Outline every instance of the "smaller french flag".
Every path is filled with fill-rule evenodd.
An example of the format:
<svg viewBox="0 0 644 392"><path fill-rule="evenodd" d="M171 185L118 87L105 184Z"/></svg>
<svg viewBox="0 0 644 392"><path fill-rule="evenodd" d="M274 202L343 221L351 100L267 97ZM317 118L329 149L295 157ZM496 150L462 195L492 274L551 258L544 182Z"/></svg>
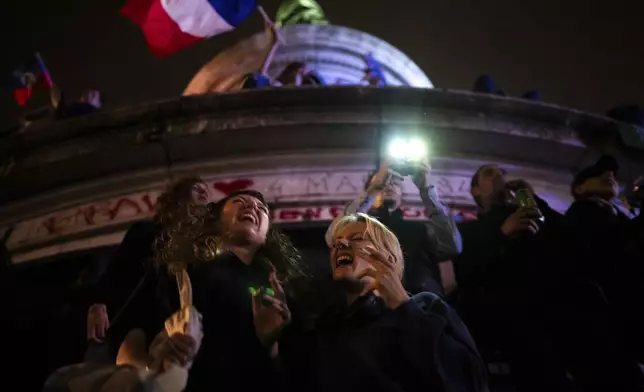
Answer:
<svg viewBox="0 0 644 392"><path fill-rule="evenodd" d="M158 56L165 56L181 50L200 41L234 29L246 19L257 9L256 0L129 0L120 12L140 26L143 31L151 51Z"/></svg>
<svg viewBox="0 0 644 392"><path fill-rule="evenodd" d="M14 98L19 106L25 106L31 98L34 90L44 90L52 88L53 82L51 77L39 53L37 53L24 66L13 71L12 75L13 93Z"/></svg>

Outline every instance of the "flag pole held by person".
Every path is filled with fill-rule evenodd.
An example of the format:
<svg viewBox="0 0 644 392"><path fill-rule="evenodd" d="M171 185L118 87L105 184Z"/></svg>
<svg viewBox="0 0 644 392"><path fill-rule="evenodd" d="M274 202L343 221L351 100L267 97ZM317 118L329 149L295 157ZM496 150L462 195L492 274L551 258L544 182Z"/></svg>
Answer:
<svg viewBox="0 0 644 392"><path fill-rule="evenodd" d="M272 30L275 37L275 40L260 69L260 74L266 76L269 68L279 44L284 44L285 42L283 38L279 32L279 29L276 25L271 19L260 4L257 9L260 14L264 20L266 26Z"/></svg>

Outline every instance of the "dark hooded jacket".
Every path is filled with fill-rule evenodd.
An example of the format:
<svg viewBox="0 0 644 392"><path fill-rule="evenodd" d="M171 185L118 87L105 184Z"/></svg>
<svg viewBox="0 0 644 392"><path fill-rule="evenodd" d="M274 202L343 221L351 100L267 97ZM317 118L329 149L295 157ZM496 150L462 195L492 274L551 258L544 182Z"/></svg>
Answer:
<svg viewBox="0 0 644 392"><path fill-rule="evenodd" d="M280 354L290 390L335 391L369 391L374 392L397 391L487 391L486 368L467 329L455 312L434 293L422 293L412 297L395 310L388 309L379 296L371 295L360 298L351 305L318 320L315 330L289 341L289 331L285 331L285 338L280 343ZM290 357L293 348L307 347Z"/></svg>

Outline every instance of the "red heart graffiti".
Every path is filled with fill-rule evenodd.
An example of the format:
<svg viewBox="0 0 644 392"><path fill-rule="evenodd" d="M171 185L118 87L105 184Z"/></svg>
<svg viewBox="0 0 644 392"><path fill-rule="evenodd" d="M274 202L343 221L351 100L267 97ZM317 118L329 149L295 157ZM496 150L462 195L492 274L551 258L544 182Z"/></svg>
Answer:
<svg viewBox="0 0 644 392"><path fill-rule="evenodd" d="M237 179L229 182L223 181L215 182L213 185L214 189L219 191L228 196L231 192L247 189L254 185L254 181L250 179Z"/></svg>

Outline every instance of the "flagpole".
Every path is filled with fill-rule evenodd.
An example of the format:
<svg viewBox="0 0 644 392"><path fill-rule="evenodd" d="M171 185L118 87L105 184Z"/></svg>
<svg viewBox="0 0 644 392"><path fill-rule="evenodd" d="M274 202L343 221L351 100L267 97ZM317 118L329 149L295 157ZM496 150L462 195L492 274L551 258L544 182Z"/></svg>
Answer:
<svg viewBox="0 0 644 392"><path fill-rule="evenodd" d="M45 79L47 83L50 88L53 86L53 82L50 74L46 67L46 66L40 54L41 53L35 52L35 56L44 75Z"/></svg>
<svg viewBox="0 0 644 392"><path fill-rule="evenodd" d="M266 24L268 24L274 31L276 35L277 40L284 45L284 41L277 28L274 23L265 11L261 5L258 5L257 8L258 11L264 20Z"/></svg>
<svg viewBox="0 0 644 392"><path fill-rule="evenodd" d="M261 69L261 74L267 76L267 72L269 67L272 62L275 53L278 47L279 43L279 41L275 41L273 45L264 62Z"/></svg>
<svg viewBox="0 0 644 392"><path fill-rule="evenodd" d="M273 58L279 44L284 44L284 40L280 34L278 29L260 4L259 6L258 4L257 9L267 25L269 26L275 35L276 39L261 68L261 74L267 76L267 71L269 67L272 62Z"/></svg>

